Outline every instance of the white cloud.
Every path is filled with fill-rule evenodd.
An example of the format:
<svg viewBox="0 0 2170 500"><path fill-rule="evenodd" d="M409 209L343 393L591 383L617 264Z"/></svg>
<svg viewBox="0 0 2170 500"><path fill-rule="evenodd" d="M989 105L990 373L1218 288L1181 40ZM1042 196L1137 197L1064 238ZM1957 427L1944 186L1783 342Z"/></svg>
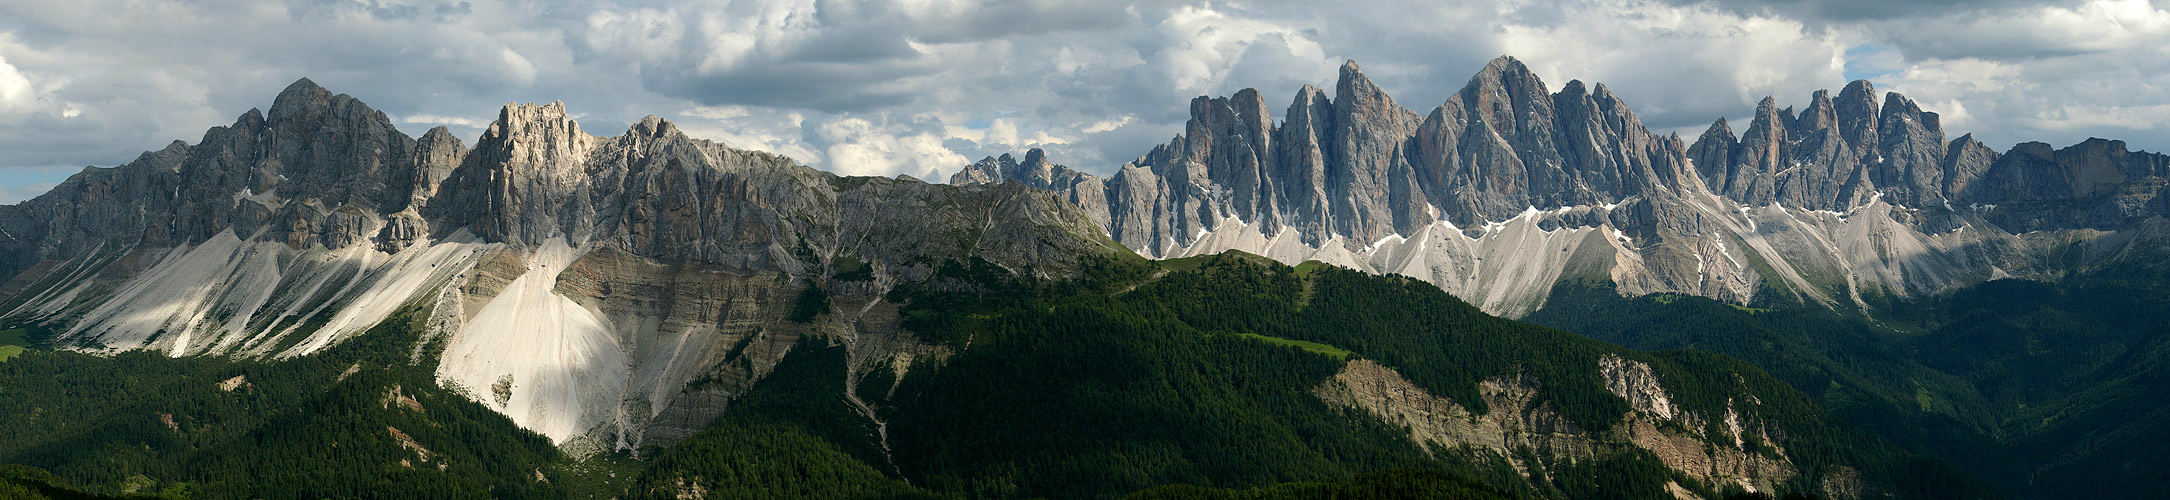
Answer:
<svg viewBox="0 0 2170 500"><path fill-rule="evenodd" d="M398 122L432 126L441 125L454 126L470 128L485 128L489 123L490 119L482 119L426 114L414 114L401 117Z"/></svg>
<svg viewBox="0 0 2170 500"><path fill-rule="evenodd" d="M1358 59L1373 80L1420 114L1444 100L1494 56L1515 54L1557 90L1570 79L1606 83L1656 129L1697 131L1719 116L1745 117L1765 94L1797 106L1813 92L1864 74L1942 114L1951 136L1973 131L1999 148L2024 139L2069 144L2090 135L2122 137L2140 147L2169 148L2170 12L2138 0L2094 0L2047 6L1894 9L1887 18L1810 18L1860 0L1820 0L1818 8L1720 6L1692 0L1384 0L1356 8L1305 0L1190 1L986 0L741 0L673 5L565 4L542 9L522 0L348 2L213 0L88 0L0 3L0 128L0 165L115 164L176 138L190 140L252 107L264 107L281 87L301 76L361 98L409 127L450 126L470 139L502 103L565 100L589 130L609 134L647 114L669 116L691 135L787 155L843 174L888 175L954 169L975 158L1043 146L1057 162L1103 174L1182 130L1190 98L1258 87L1277 116L1300 84L1330 86L1342 59Z"/></svg>
<svg viewBox="0 0 2170 500"><path fill-rule="evenodd" d="M1961 58L1966 57L2022 60L2063 55L2125 50L2141 46L2158 45L2170 36L2170 13L2141 0L2092 0L2085 3L2071 6L2041 6L1999 11L1968 12L1932 23L1922 23L1894 20L1869 23L1915 59Z"/></svg>
<svg viewBox="0 0 2170 500"><path fill-rule="evenodd" d="M15 67L9 64L4 56L0 56L0 113L6 113L30 107L35 101L30 80Z"/></svg>
<svg viewBox="0 0 2170 500"><path fill-rule="evenodd" d="M1867 36L1887 40L1905 54L1904 66L1874 78L1887 89L1904 93L1947 117L1944 124L1951 135L1972 132L1993 147L2003 148L2022 141L2044 141L2061 147L2091 137L2122 138L2138 147L2159 150L2170 147L2170 88L2163 83L2170 75L2170 11L2133 0L2095 0L2068 6L2045 6L1969 14L1941 23L1874 22L1866 27Z"/></svg>
<svg viewBox="0 0 2170 500"><path fill-rule="evenodd" d="M533 85L538 71L526 57L509 47L501 49L501 56L505 70L505 74L510 77L508 82L515 85L524 86Z"/></svg>
<svg viewBox="0 0 2170 500"><path fill-rule="evenodd" d="M812 126L812 131L828 144L825 166L831 171L843 175L862 175L891 176L901 173L918 174L933 169L949 169L969 162L967 158L945 147L941 136L932 133L903 131L892 125L855 117L832 120Z"/></svg>
<svg viewBox="0 0 2170 500"><path fill-rule="evenodd" d="M683 115L714 120L723 120L751 116L753 111L744 106L698 106L682 112Z"/></svg>
<svg viewBox="0 0 2170 500"><path fill-rule="evenodd" d="M1081 131L1086 134L1095 134L1110 131L1133 122L1135 117L1131 115L1124 115L1114 119L1108 120L1103 120L1084 127Z"/></svg>
<svg viewBox="0 0 2170 500"><path fill-rule="evenodd" d="M1777 96L1783 101L1805 100L1813 91L1843 84L1845 46L1834 33L1810 28L1796 20L1758 15L1745 16L1703 5L1680 6L1644 0L1597 0L1561 10L1553 24L1507 24L1498 39L1503 51L1520 59L1557 91L1570 79L1581 79L1587 84L1602 83L1624 99L1653 127L1692 127L1698 129L1721 116L1745 116L1764 96Z"/></svg>

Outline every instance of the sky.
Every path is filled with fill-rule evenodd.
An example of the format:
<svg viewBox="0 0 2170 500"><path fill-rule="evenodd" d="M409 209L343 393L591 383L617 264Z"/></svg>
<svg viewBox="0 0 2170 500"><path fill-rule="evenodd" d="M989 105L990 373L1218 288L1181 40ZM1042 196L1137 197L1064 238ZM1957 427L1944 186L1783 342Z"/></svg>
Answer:
<svg viewBox="0 0 2170 500"><path fill-rule="evenodd" d="M616 136L648 114L670 119L693 136L787 155L811 166L846 175L912 175L937 181L979 157L1040 147L1056 162L1103 175L1181 132L1191 98L1258 88L1278 115L1304 83L1331 90L1340 63L1351 59L1401 104L1423 114L1460 88L1490 59L1513 54L1556 91L1570 80L1607 84L1653 129L1692 138L1720 116L1742 124L1765 95L1798 107L1815 92L1865 78L1941 114L1949 137L1970 132L1999 151L2026 140L2065 146L2093 136L2121 139L2142 150L2170 148L2170 0L2009 1L2005 0L1637 0L1116 2L1103 0L808 0L696 2L561 2L526 0L0 0L0 204L32 197L85 166L114 166L177 139L195 143L209 127L230 124L249 108L267 108L278 91L300 77L362 99L413 137L441 124L470 143L506 103L564 101L587 133Z"/></svg>

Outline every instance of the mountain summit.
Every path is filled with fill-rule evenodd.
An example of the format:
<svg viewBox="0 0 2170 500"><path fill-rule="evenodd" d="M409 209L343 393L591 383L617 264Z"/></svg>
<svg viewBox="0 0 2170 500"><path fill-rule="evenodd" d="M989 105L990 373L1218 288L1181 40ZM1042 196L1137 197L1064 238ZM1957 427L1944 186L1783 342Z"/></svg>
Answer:
<svg viewBox="0 0 2170 500"><path fill-rule="evenodd" d="M1099 231L1081 211L1018 185L963 188L884 179L842 178L779 157L687 137L668 121L650 116L614 138L589 135L558 104L508 104L470 150L440 127L415 140L397 131L382 113L302 79L281 92L268 114L252 110L193 145L178 142L117 168L88 168L35 200L0 207L0 316L50 330L57 345L96 352L150 349L176 356L203 354L276 358L304 357L366 331L405 307L427 307L445 357L438 376L478 394L499 387L484 403L555 440L588 439L601 448L670 442L696 431L719 411L723 395L744 388L802 334L829 333L774 314L805 293L828 293L844 304L871 305L894 280L927 280L942 262L969 258L1050 278L1076 273L1081 261L1118 250L1095 241ZM826 292L808 276L825 276L841 262L865 270L879 280ZM742 382L686 391L689 381L737 373ZM856 314L828 328L856 328Z"/></svg>
<svg viewBox="0 0 2170 500"><path fill-rule="evenodd" d="M2159 247L2134 245L2166 236L2159 218L2170 211L2170 158L2099 139L2061 150L2029 142L2000 155L1967 135L1947 142L1938 117L1897 92L1886 94L1880 107L1870 82L1854 81L1837 95L1820 90L1800 112L1765 98L1740 136L1721 117L1692 143L1652 133L1605 85L1571 81L1554 93L1519 60L1504 56L1491 62L1456 93L1422 117L1394 103L1352 61L1342 66L1333 96L1305 85L1278 122L1250 88L1227 98L1195 98L1184 134L1124 165L1105 181L1055 165L1033 171L1063 173L1063 182L977 165L952 177L952 184L980 184L1012 179L1065 194L1127 248L1154 257L1180 257L1243 249L1291 264L1310 260L1424 279L1495 314L1518 316L1537 309L1559 280L1607 280L1625 294L1684 293L1744 304L1786 302L1867 308L1872 297L1923 296L2001 276L2059 273ZM2064 261L2048 252L2068 237L2088 249L2079 261Z"/></svg>

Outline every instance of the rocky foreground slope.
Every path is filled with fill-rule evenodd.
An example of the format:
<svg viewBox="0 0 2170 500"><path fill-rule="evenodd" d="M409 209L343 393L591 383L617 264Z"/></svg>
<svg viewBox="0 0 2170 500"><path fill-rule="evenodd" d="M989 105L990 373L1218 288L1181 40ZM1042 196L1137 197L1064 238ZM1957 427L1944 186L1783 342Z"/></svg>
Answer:
<svg viewBox="0 0 2170 500"><path fill-rule="evenodd" d="M1856 80L1836 95L1818 91L1805 109L1779 108L1767 97L1741 134L1722 118L1692 142L1653 133L1605 86L1572 81L1555 93L1516 59L1505 56L1490 63L1447 101L1421 115L1396 103L1349 62L1331 94L1306 85L1278 118L1256 90L1193 100L1185 132L1102 179L1051 163L1040 153L982 160L949 179L963 186L1009 180L1058 193L1082 207L1121 244L1148 256L1175 257L1240 249L1292 263L1310 260L1424 279L1495 314L1519 316L1539 308L1555 282L1565 279L1610 280L1623 294L1686 293L1740 303L1779 301L1866 308L1884 299L1921 296L2001 276L2054 276L2137 252L2153 252L2166 234L2160 216L2170 213L2170 156L2129 150L2119 141L2095 139L2063 149L2027 142L2000 154L1969 135L1947 140L1938 117L1897 92L1878 97L1870 82Z"/></svg>

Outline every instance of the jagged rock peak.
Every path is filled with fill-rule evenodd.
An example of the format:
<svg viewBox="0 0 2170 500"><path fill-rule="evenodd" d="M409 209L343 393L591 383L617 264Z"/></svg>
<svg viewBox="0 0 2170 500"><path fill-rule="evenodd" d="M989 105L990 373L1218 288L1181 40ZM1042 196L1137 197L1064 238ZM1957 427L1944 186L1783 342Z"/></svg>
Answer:
<svg viewBox="0 0 2170 500"><path fill-rule="evenodd" d="M1472 77L1465 86L1463 92L1508 92L1526 84L1536 88L1543 88L1542 82L1527 66L1512 56L1503 55L1492 60L1481 70Z"/></svg>
<svg viewBox="0 0 2170 500"><path fill-rule="evenodd" d="M1835 104L1835 110L1842 138L1860 154L1866 154L1876 149L1878 145L1880 112L1875 99L1875 88L1868 80L1854 80L1841 90Z"/></svg>
<svg viewBox="0 0 2170 500"><path fill-rule="evenodd" d="M1002 171L1001 160L993 156L988 156L978 161L962 168L951 176L949 183L953 185L964 186L993 183L1001 181ZM1001 158L1006 159L1010 156L1005 153Z"/></svg>
<svg viewBox="0 0 2170 500"><path fill-rule="evenodd" d="M1808 107L1803 109L1799 118L1801 128L1807 130L1819 130L1836 127L1838 120L1836 106L1827 90L1817 90L1812 95L1811 101Z"/></svg>
<svg viewBox="0 0 2170 500"><path fill-rule="evenodd" d="M302 105L310 101L322 101L330 99L334 94L318 85L304 76L289 85L275 97L272 109L275 114L282 109Z"/></svg>
<svg viewBox="0 0 2170 500"><path fill-rule="evenodd" d="M659 139L681 134L671 121L652 115L648 115L628 129L628 133L638 137Z"/></svg>
<svg viewBox="0 0 2170 500"><path fill-rule="evenodd" d="M440 125L432 128L424 133L418 140L421 143L427 144L438 143L461 144L463 142L458 137L450 132L448 127Z"/></svg>
<svg viewBox="0 0 2170 500"><path fill-rule="evenodd" d="M1774 96L1765 96L1758 104L1756 113L1759 120L1767 116L1775 117L1780 112Z"/></svg>
<svg viewBox="0 0 2170 500"><path fill-rule="evenodd" d="M1528 73L1529 71L1526 66L1516 58L1510 55L1502 55L1488 62L1486 68L1479 74Z"/></svg>
<svg viewBox="0 0 2170 500"><path fill-rule="evenodd" d="M1352 59L1344 62L1339 69L1339 78L1337 82L1337 89L1345 89L1349 91L1365 91L1376 92L1377 88L1363 73L1358 62Z"/></svg>
<svg viewBox="0 0 2170 500"><path fill-rule="evenodd" d="M531 160L539 161L548 158L576 157L584 153L588 138L566 111L561 100L547 104L521 104L509 103L501 110L500 117L489 126L477 144L477 149L496 146L519 150ZM524 147L512 147L515 143Z"/></svg>
<svg viewBox="0 0 2170 500"><path fill-rule="evenodd" d="M1941 132L1940 118L1937 113L1922 110L1915 101L1897 92L1891 92L1886 95L1886 101L1883 107L1883 113L1910 117L1918 117L1921 121L1922 126L1927 129Z"/></svg>
<svg viewBox="0 0 2170 500"><path fill-rule="evenodd" d="M1045 151L1039 148L1030 148L1021 163L1010 152L998 156L989 156L963 168L951 176L949 183L955 185L995 184L1005 181L1018 181L1037 188L1054 189L1059 181L1076 178L1090 178L1089 175L1075 172L1067 167L1050 162Z"/></svg>
<svg viewBox="0 0 2170 500"><path fill-rule="evenodd" d="M1876 90L1872 82L1865 80L1854 80L1843 88L1836 99L1836 103L1842 116L1858 113L1873 117L1879 113L1876 100Z"/></svg>
<svg viewBox="0 0 2170 500"><path fill-rule="evenodd" d="M1588 94L1588 90L1583 82L1578 79L1571 79L1561 88L1560 93L1567 96L1582 96Z"/></svg>
<svg viewBox="0 0 2170 500"><path fill-rule="evenodd" d="M350 96L334 93L319 86L307 78L301 78L286 87L275 99L266 119L274 123L310 122L317 119L334 107L352 107L373 112L375 111Z"/></svg>
<svg viewBox="0 0 2170 500"><path fill-rule="evenodd" d="M500 116L485 132L485 136L508 134L514 131L541 128L554 131L578 132L578 125L568 114L562 101L555 101L547 104L526 103L508 103L501 109Z"/></svg>

